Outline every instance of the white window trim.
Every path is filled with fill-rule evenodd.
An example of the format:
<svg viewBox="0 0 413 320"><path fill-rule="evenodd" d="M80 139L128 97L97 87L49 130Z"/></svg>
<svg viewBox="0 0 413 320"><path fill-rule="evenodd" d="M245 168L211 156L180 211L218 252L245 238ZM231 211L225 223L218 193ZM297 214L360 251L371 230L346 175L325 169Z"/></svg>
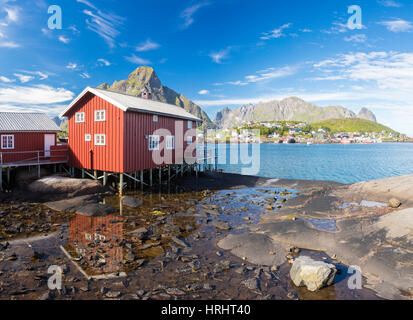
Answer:
<svg viewBox="0 0 413 320"><path fill-rule="evenodd" d="M192 121L188 120L188 129L192 129L193 125L192 127Z"/></svg>
<svg viewBox="0 0 413 320"><path fill-rule="evenodd" d="M94 137L95 146L106 146L106 135L104 134L95 134ZM98 137L103 137L103 141L104 139L103 143L101 142L98 143Z"/></svg>
<svg viewBox="0 0 413 320"><path fill-rule="evenodd" d="M106 120L106 110L102 109L104 110L95 110L94 115L94 121L97 122L105 122ZM98 114L103 114L103 119L98 119Z"/></svg>
<svg viewBox="0 0 413 320"><path fill-rule="evenodd" d="M159 120L158 115L153 115L153 122L158 122Z"/></svg>
<svg viewBox="0 0 413 320"><path fill-rule="evenodd" d="M150 151L158 151L159 149L160 138L159 135L149 135L148 142L148 146ZM152 142L153 141L157 141L157 143L156 148Z"/></svg>
<svg viewBox="0 0 413 320"><path fill-rule="evenodd" d="M85 142L91 142L91 134L85 134Z"/></svg>
<svg viewBox="0 0 413 320"><path fill-rule="evenodd" d="M85 121L85 112L78 112L76 113L75 114L75 122L78 123L84 123ZM79 121L78 116L81 116L79 115L83 115L82 121Z"/></svg>
<svg viewBox="0 0 413 320"><path fill-rule="evenodd" d="M193 143L193 136L187 136L187 140L186 138L187 142L187 144L190 145L194 144Z"/></svg>
<svg viewBox="0 0 413 320"><path fill-rule="evenodd" d="M166 149L169 150L174 150L175 148L175 137L173 136L166 136Z"/></svg>
<svg viewBox="0 0 413 320"><path fill-rule="evenodd" d="M1 149L4 150L13 150L15 147L14 135L1 135ZM8 147L8 142L7 140L7 144L4 148L3 141L3 137L7 137L7 138L11 137L12 139L12 147Z"/></svg>

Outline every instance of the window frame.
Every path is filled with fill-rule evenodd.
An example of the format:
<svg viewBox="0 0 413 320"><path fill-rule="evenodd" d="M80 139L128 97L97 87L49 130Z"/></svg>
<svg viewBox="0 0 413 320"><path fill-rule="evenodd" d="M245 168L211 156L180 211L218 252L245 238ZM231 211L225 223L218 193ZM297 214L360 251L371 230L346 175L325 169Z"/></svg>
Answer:
<svg viewBox="0 0 413 320"><path fill-rule="evenodd" d="M165 139L165 144L166 150L175 150L175 136L169 135L171 136L166 136Z"/></svg>
<svg viewBox="0 0 413 320"><path fill-rule="evenodd" d="M193 124L191 120L188 120L187 127L188 125L188 129L192 129L193 128Z"/></svg>
<svg viewBox="0 0 413 320"><path fill-rule="evenodd" d="M186 139L186 141L188 145L192 145L194 143L193 140L193 136L187 136Z"/></svg>
<svg viewBox="0 0 413 320"><path fill-rule="evenodd" d="M13 135L1 135L1 149L4 150L14 150L15 148L15 136ZM9 147L9 142L8 138L13 138L11 139L12 143L12 147ZM7 138L6 142L6 146L4 146L3 141L3 140L5 136Z"/></svg>
<svg viewBox="0 0 413 320"><path fill-rule="evenodd" d="M97 146L106 146L106 134L95 134L94 137L94 145ZM103 144L100 140L98 144L98 141L97 141L100 136L101 139L101 137L105 138L103 140Z"/></svg>
<svg viewBox="0 0 413 320"><path fill-rule="evenodd" d="M159 151L160 146L160 136L158 135L149 135L148 140L148 147L149 151ZM158 142L157 143L155 146L154 142Z"/></svg>
<svg viewBox="0 0 413 320"><path fill-rule="evenodd" d="M100 109L102 110L95 110L94 113L94 121L97 122L105 122L106 120L106 110L104 109ZM98 115L102 115L103 113L103 119L98 119Z"/></svg>
<svg viewBox="0 0 413 320"><path fill-rule="evenodd" d="M158 121L159 123L159 119L158 115L153 115L153 122L157 123Z"/></svg>
<svg viewBox="0 0 413 320"><path fill-rule="evenodd" d="M92 141L91 138L92 140L92 135L90 134L85 134L85 140L83 141L87 142L91 142Z"/></svg>
<svg viewBox="0 0 413 320"><path fill-rule="evenodd" d="M75 123L84 123L85 121L85 112L76 112L75 115ZM83 115L81 116L83 116L82 120L79 120L78 117L79 116Z"/></svg>

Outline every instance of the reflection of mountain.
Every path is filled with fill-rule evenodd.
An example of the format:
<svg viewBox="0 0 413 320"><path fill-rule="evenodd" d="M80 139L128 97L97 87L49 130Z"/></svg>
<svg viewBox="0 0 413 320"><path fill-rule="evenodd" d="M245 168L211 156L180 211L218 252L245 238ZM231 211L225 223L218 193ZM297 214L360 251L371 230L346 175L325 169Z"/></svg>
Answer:
<svg viewBox="0 0 413 320"><path fill-rule="evenodd" d="M119 222L113 223L113 220L121 221L122 219L116 216L96 217L89 217L78 215L70 221L69 234L69 244L81 259L81 264L91 269L92 273L96 274L111 273L121 271L121 265L123 258L123 249L118 243L123 240L123 222Z"/></svg>

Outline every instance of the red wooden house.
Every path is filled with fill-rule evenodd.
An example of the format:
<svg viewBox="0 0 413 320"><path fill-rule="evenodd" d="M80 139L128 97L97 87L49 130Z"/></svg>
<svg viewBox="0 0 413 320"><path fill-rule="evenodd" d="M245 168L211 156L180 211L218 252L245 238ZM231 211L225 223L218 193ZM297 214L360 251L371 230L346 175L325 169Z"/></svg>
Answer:
<svg viewBox="0 0 413 320"><path fill-rule="evenodd" d="M74 168L116 173L130 173L182 162L182 157L176 155L190 145L196 141L196 127L202 120L189 113L182 108L150 99L148 93L142 98L95 88L87 87L66 109L60 116L68 118L69 144L69 165ZM165 147L174 150L172 163L165 163L161 165L154 160L153 153ZM166 136L156 132L160 129L165 129L169 132Z"/></svg>
<svg viewBox="0 0 413 320"><path fill-rule="evenodd" d="M47 162L52 162L53 153L56 148L56 135L61 129L46 114L38 113L26 113L0 112L0 167L5 167L18 166L28 164L43 164Z"/></svg>

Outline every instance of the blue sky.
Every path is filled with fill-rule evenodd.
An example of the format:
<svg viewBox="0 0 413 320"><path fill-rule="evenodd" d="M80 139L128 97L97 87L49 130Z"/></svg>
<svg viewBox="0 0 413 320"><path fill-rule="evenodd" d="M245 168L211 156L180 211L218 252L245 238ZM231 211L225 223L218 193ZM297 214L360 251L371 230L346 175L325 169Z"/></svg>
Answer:
<svg viewBox="0 0 413 320"><path fill-rule="evenodd" d="M356 112L366 106L376 113L378 121L413 137L413 0L332 1L318 0L261 1L233 0L178 1L164 0L153 1L75 0L52 1L40 0L0 0L0 110L44 111L54 117L79 93L87 86L97 86L101 83L124 79L139 65L148 65L154 67L163 84L183 94L197 103L213 118L216 112L225 107L235 108L244 104L296 96L321 106L342 105ZM62 8L62 30L48 29L48 8L52 4ZM362 28L353 30L348 27L350 5L359 5L362 10Z"/></svg>

